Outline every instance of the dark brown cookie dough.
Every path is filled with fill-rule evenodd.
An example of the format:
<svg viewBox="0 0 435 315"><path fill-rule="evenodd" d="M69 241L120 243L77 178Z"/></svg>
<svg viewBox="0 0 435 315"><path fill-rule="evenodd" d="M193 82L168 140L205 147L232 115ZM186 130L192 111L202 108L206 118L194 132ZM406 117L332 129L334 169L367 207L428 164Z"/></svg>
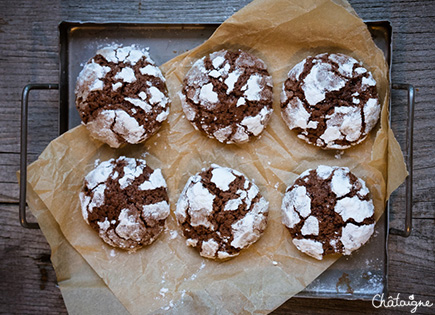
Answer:
<svg viewBox="0 0 435 315"><path fill-rule="evenodd" d="M158 131L162 123L168 116L170 103L164 77L158 67L154 64L147 51L133 46L124 47L110 46L97 51L96 56L89 60L78 77L76 87L76 105L83 123L93 137L108 144L112 147L118 147L125 143L136 144L144 141Z"/></svg>
<svg viewBox="0 0 435 315"><path fill-rule="evenodd" d="M361 62L343 54L329 54L325 53L313 57L309 57L297 64L288 74L288 78L284 83L281 98L281 114L289 128L296 131L299 138L325 149L345 149L364 140L368 134L376 124L379 118L380 108L376 87L376 82L373 78L372 74L363 67Z"/></svg>
<svg viewBox="0 0 435 315"><path fill-rule="evenodd" d="M367 242L374 230L375 221L374 216L374 207L367 188L364 181L358 178L345 167L333 167L321 165L315 169L306 171L299 176L293 185L287 188L282 204L282 222L289 230L295 246L301 251L319 260L325 255L335 253L342 253L347 256Z"/></svg>
<svg viewBox="0 0 435 315"><path fill-rule="evenodd" d="M190 177L179 198L175 214L178 222L183 231L183 235L187 238L187 245L197 248L201 256L214 259L225 259L239 255L240 251L258 240L266 227L268 212L268 203L261 195L257 186L251 182L240 172L213 164L210 168Z"/></svg>
<svg viewBox="0 0 435 315"><path fill-rule="evenodd" d="M265 63L258 58L241 50L233 51L221 50L204 57L195 63L185 77L182 90L179 94L182 102L182 107L187 119L192 123L195 128L204 131L209 137L214 138L223 143L241 143L249 141L251 137L260 135L268 122L272 112L272 79L267 70Z"/></svg>
<svg viewBox="0 0 435 315"><path fill-rule="evenodd" d="M122 157L102 162L85 177L84 185L80 194L82 213L85 220L99 235L108 245L128 250L133 251L145 245L151 244L163 230L166 218L170 213L166 183L159 168L154 170L148 166L144 160Z"/></svg>

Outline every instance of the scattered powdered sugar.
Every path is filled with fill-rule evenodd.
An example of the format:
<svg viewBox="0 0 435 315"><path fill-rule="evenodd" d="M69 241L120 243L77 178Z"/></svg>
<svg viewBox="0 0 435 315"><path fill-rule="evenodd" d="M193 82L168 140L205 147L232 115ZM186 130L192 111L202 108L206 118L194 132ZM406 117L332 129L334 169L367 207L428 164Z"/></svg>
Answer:
<svg viewBox="0 0 435 315"><path fill-rule="evenodd" d="M171 240L176 238L178 236L178 232L175 230L171 230L170 233L170 238Z"/></svg>
<svg viewBox="0 0 435 315"><path fill-rule="evenodd" d="M110 257L115 257L116 255L115 251L113 248L110 252Z"/></svg>
<svg viewBox="0 0 435 315"><path fill-rule="evenodd" d="M160 289L159 294L164 297L165 295L169 290L169 289L164 287Z"/></svg>
<svg viewBox="0 0 435 315"><path fill-rule="evenodd" d="M337 150L337 153L333 156L337 159L341 159L344 153L344 151L342 150Z"/></svg>

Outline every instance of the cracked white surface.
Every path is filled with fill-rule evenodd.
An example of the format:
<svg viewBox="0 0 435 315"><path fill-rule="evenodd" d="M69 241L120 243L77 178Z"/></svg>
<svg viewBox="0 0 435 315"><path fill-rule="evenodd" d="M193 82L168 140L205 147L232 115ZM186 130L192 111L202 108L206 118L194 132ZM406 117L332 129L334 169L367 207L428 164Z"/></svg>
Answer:
<svg viewBox="0 0 435 315"><path fill-rule="evenodd" d="M377 84L372 75L362 64L352 57L341 54L329 54L327 62L321 60L326 54L321 54L314 57L307 74L301 77L304 68L308 63L309 56L297 64L288 72L288 78L294 81L300 81L302 96L294 91L287 91L284 83L281 95L281 103L286 105L282 107L281 113L282 117L290 129L298 128L298 137L309 143L328 149L345 149L364 140L369 132L373 129L379 119L380 111L380 104L377 98L371 98L367 100L366 96L357 92L353 93L351 98L344 103L338 103L332 113L314 117L311 112L313 107L325 100L327 93L331 92L342 93L340 90L347 84L358 77L360 81L360 86L362 93ZM318 136L318 119L324 120L326 128L320 130L321 134ZM309 137L311 133L316 139ZM366 125L363 129L363 120Z"/></svg>
<svg viewBox="0 0 435 315"><path fill-rule="evenodd" d="M116 148L125 143L135 144L144 141L158 130L160 124L167 118L169 111L169 98L165 95L166 91L161 91L153 85L148 77L137 95L124 95L130 84L134 84L140 77L143 82L143 75L158 78L164 82L164 78L160 70L151 59L147 51L134 45L124 47L117 45L111 45L98 50L96 55L101 55L110 63L106 66L101 66L92 59L85 65L78 77L76 87L76 104L80 113L89 117L86 126L92 137L106 143L110 146ZM110 84L111 91L120 93L122 98L133 106L128 110L122 108L120 104L111 104L110 109L98 110L93 116L88 113L90 107L95 109L95 105L104 106L106 104L95 104L96 100L88 100L89 93L105 89L103 79L107 77L113 66L122 62L121 68L117 73L111 74L116 82ZM145 59L148 64L144 67L134 70L134 66L140 59ZM147 123L147 115L151 115L157 111L156 119L157 123ZM134 115L145 115L145 124L139 123L140 119ZM146 112L144 114L138 108ZM88 101L93 103L89 106Z"/></svg>
<svg viewBox="0 0 435 315"><path fill-rule="evenodd" d="M361 246L369 239L373 232L374 224L362 224L367 217L373 220L374 212L374 206L372 200L368 198L369 191L362 179L353 177L352 182L350 180L349 168L342 167L319 165L314 171L310 169L303 172L295 181L307 183L301 186L295 184L287 189L282 202L282 223L289 228L296 236L293 240L294 245L301 251L319 260L323 259L323 242L331 244L336 251L348 255ZM329 201L323 205L323 210L318 208L319 204L314 202L318 187L326 187L324 182L310 186L311 180L330 181L325 194L331 196L332 192L336 199L332 204L332 209ZM336 231L322 232L321 222L341 222L336 218L341 218L343 223L339 223ZM308 177L313 177L309 182ZM317 236L322 237L317 240Z"/></svg>
<svg viewBox="0 0 435 315"><path fill-rule="evenodd" d="M86 190L82 189L80 196L83 217L88 224L89 213L92 213L98 206L99 216L99 221L95 222L99 228L99 236L107 243L112 246L130 250L135 250L143 245L152 243L157 236L161 233L163 227L153 230L152 235L147 230L144 221L150 226L155 226L159 222L166 219L170 213L169 204L165 201L158 202L141 206L136 202L132 208L128 202L123 209L115 209L115 211L119 211L116 218L109 222L108 217L104 217L105 206L116 206L116 201L115 204L106 205L106 202L114 202L111 199L105 200L107 185L110 181L117 181L119 184L118 188L111 188L110 193L116 193L113 189L120 189L119 193L126 189L142 175L146 166L146 161L121 156L117 160L113 159L102 162L98 165L86 175L84 184L87 188ZM166 187L163 177L153 181L151 178L153 174L158 174L154 177L161 177L161 172L159 168L151 173L149 182L153 182L157 187ZM124 164L121 174L114 170L120 163Z"/></svg>
<svg viewBox="0 0 435 315"><path fill-rule="evenodd" d="M215 189L222 191L228 191L232 182L241 175L244 179L244 188L236 191L237 198L230 199L221 205L220 211L224 212L229 211L234 211L241 207L245 209L250 209L247 213L236 221L232 223L231 227L232 231L232 240L230 245L239 249L246 248L257 240L266 226L268 209L268 203L263 197L259 197L253 205L253 202L259 194L259 190L257 186L249 182L247 178L241 173L231 169L214 164L213 163L210 170L211 174L210 182L215 184L217 188L209 189L203 184L201 175L199 173L189 178L179 198L176 208L175 215L179 224L190 222L190 226L194 228L200 226L205 227L212 231L216 231L217 226L212 222L217 222L213 219L214 211L214 203L216 200ZM238 254L230 254L224 251L221 247L220 242L227 242L228 236L218 239L209 239L201 244L200 254L205 257L223 259L232 257ZM186 242L188 246L197 246L199 241L189 238ZM218 230L216 234L221 235Z"/></svg>
<svg viewBox="0 0 435 315"><path fill-rule="evenodd" d="M236 86L244 94L237 99L235 106L253 106L248 102L258 102L265 98L263 91L266 86L273 86L270 76L253 72L242 87L238 82L240 78L245 72L245 68L255 66L253 59L242 51L235 62L235 67L232 69L225 56L228 51L222 50L213 53L209 55L212 67L211 69L206 69L205 64L205 57L196 61L186 76L187 91L187 95L179 94L182 103L182 107L187 119L192 122L196 129L201 129L206 132L209 137L213 137L223 143L243 143L249 141L250 136L258 136L264 129L270 118L272 112L272 108L263 107L257 115L245 117L239 122L229 122L229 124L223 123L216 129L205 124L201 123L201 110L190 104L191 101L200 108L202 107L208 111L212 111L216 108L223 110L219 107L220 101L218 92L211 78L217 79L224 84L224 91L225 95L234 95ZM261 61L257 61L265 70L266 68L265 64Z"/></svg>

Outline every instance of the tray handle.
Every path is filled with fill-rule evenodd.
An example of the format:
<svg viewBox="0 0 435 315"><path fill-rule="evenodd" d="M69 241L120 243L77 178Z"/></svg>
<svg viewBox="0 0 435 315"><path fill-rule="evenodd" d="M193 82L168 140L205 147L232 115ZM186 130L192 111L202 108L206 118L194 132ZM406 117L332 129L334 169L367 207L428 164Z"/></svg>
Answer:
<svg viewBox="0 0 435 315"><path fill-rule="evenodd" d="M408 112L406 134L405 156L405 160L407 165L409 175L406 179L405 220L405 228L403 229L390 228L389 231L390 234L397 235L404 237L410 236L412 229L412 216L413 194L413 137L414 115L415 90L413 86L409 84L392 84L392 89L399 90L407 90L408 98Z"/></svg>
<svg viewBox="0 0 435 315"><path fill-rule="evenodd" d="M26 216L26 197L27 189L26 185L27 181L27 147L28 125L28 103L29 95L31 90L50 90L59 88L59 84L29 84L24 87L22 94L21 105L21 125L20 148L20 180L19 203L19 217L21 225L25 228L32 229L39 229L39 223L34 223L28 222Z"/></svg>

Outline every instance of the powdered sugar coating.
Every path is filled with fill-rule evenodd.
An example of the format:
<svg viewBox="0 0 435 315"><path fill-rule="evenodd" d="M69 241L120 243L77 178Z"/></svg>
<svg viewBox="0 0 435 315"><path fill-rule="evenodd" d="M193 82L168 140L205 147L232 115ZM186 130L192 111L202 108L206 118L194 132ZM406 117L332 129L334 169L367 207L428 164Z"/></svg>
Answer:
<svg viewBox="0 0 435 315"><path fill-rule="evenodd" d="M341 253L348 255L361 246L369 239L373 232L374 224L374 208L372 200L368 196L369 192L363 180L356 177L345 167L335 167L320 165L315 169L306 170L298 177L293 185L288 187L284 196L282 204L282 223L288 227L293 238L294 245L303 252L321 261L324 255L332 253Z"/></svg>
<svg viewBox="0 0 435 315"><path fill-rule="evenodd" d="M363 67L362 63L351 57L343 54L329 54L325 53L312 57L308 57L296 65L288 74L288 78L284 83L281 95L281 114L288 127L298 133L298 137L309 143L314 144L325 149L346 149L364 140L377 123L380 112L380 105L377 94L376 83L371 73Z"/></svg>
<svg viewBox="0 0 435 315"><path fill-rule="evenodd" d="M241 250L248 247L259 239L267 224L268 202L260 195L258 187L248 180L243 174L232 169L213 164L209 169L205 170L189 178L178 200L175 213L178 222L182 229L188 246L196 247L202 257L224 259L237 256Z"/></svg>
<svg viewBox="0 0 435 315"><path fill-rule="evenodd" d="M135 250L145 245L151 244L163 230L165 221L170 212L166 187L166 183L162 176L160 169L152 170L144 160L123 157L102 162L86 175L83 188L80 194L82 213L85 220L99 235L108 245L128 250Z"/></svg>
<svg viewBox="0 0 435 315"><path fill-rule="evenodd" d="M76 95L76 105L83 123L90 132L91 136L116 148L126 143L135 144L145 141L158 130L168 114L170 101L162 73L149 56L148 52L133 45L124 47L113 45L98 50L96 54L84 67L78 77L75 91Z"/></svg>
<svg viewBox="0 0 435 315"><path fill-rule="evenodd" d="M270 118L272 111L272 80L263 61L241 50L233 51L220 50L212 53L196 61L185 77L183 89L179 94L186 117L196 129L204 131L209 137L214 138L223 143L241 143L249 141L250 137L260 135Z"/></svg>

